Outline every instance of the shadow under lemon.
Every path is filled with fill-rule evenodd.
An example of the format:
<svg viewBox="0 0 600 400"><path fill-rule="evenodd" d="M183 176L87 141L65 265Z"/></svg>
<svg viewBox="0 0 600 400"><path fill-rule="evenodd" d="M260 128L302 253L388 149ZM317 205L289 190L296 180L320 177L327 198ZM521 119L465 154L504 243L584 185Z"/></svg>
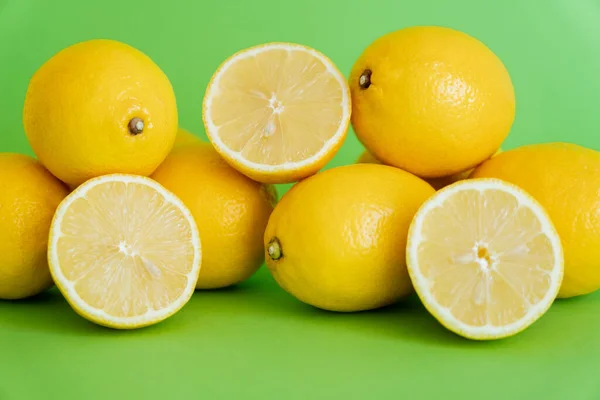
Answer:
<svg viewBox="0 0 600 400"><path fill-rule="evenodd" d="M388 339L392 340L427 343L445 346L466 341L443 328L426 310L414 294L388 306L372 310L357 312L338 312L324 310L302 302L285 292L276 282L264 265L252 278L240 284L224 289L209 291L197 291L186 307L190 313L197 313L197 317L206 320L228 320L236 317L242 325L244 317L251 321L254 326L264 323L270 326L271 322L278 325L283 321L287 326L294 327L298 332L331 333L337 332L341 338L347 336L369 338L375 340Z"/></svg>
<svg viewBox="0 0 600 400"><path fill-rule="evenodd" d="M174 316L153 326L138 330L115 331L92 323L76 314L55 287L34 297L18 301L0 301L0 313L5 331L24 332L53 333L70 336L99 336L112 337L154 335L167 331L172 335L185 335L214 336L221 326L230 326L232 318L251 318L256 329L260 330L261 323L282 321L297 326L299 330L306 329L313 331L343 331L347 334L371 335L425 342L458 339L439 325L424 309L417 298L413 296L391 306L367 312L351 313L339 313L322 310L300 302L280 289L264 266L248 281L224 289L208 291L196 291L189 303Z"/></svg>
<svg viewBox="0 0 600 400"><path fill-rule="evenodd" d="M474 168L470 169L462 172L447 176L443 177L435 178L425 178L424 180L430 184L435 190L439 190L449 185L462 180L467 179L472 172L473 172ZM355 163L363 163L384 164L375 158L368 150L364 150L362 154L358 158ZM502 152L502 149L498 149L498 151L491 156L493 157L497 155Z"/></svg>
<svg viewBox="0 0 600 400"><path fill-rule="evenodd" d="M74 313L55 287L33 298L17 301L0 301L4 332L24 332L53 333L69 336L92 336L104 340L122 340L124 336L136 338L142 336L160 338L162 333L169 332L168 339L192 337L197 338L217 336L222 329L231 329L231 319L236 318L240 325L251 324L253 330L259 332L282 326L282 322L300 335L307 332L320 337L321 333L340 337L340 340L353 339L387 341L395 347L403 347L407 343L417 343L425 347L457 349L477 352L494 350L500 347L513 351L517 355L530 355L534 352L545 353L548 345L554 343L559 347L565 345L564 338L569 337L572 341L591 340L597 330L591 329L580 329L582 322L600 327L600 315L594 312L600 304L600 293L557 302L548 312L546 317L533 324L529 329L510 339L490 342L475 342L464 339L443 328L426 310L414 294L392 305L374 310L352 313L342 313L322 310L301 302L281 289L264 266L253 277L242 283L225 289L210 291L197 291L187 305L172 317L158 324L143 329L119 332L93 324ZM578 303L575 308L572 303Z"/></svg>

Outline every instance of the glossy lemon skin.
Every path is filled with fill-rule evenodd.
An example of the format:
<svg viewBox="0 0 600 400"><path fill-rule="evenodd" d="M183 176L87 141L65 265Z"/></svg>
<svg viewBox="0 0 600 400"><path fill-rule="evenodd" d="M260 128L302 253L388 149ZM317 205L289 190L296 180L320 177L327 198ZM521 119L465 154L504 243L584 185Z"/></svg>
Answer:
<svg viewBox="0 0 600 400"><path fill-rule="evenodd" d="M424 181L411 174L392 167L370 164L355 164L327 170L304 180L297 184L280 200L269 221L264 238L267 266L280 286L301 301L319 308L333 311L348 312L372 309L391 304L411 293L412 289L405 262L405 250L408 228L414 214L422 203L434 193L434 189ZM274 239L280 244L281 258L275 261L269 253L269 248Z"/></svg>
<svg viewBox="0 0 600 400"><path fill-rule="evenodd" d="M558 297L565 298L591 293L600 288L600 212L600 152L569 143L547 143L530 145L503 152L476 168L470 176L474 178L488 177L501 179L512 183L524 189L544 206L556 228L563 244L565 260L565 273Z"/></svg>
<svg viewBox="0 0 600 400"><path fill-rule="evenodd" d="M113 40L91 40L72 45L58 52L41 66L32 77L27 90L23 112L23 120L25 132L33 151L45 167L57 177L72 187L76 187L91 178L112 173L125 173L148 176L157 168L172 148L178 127L178 118L175 95L169 80L159 67L146 55L133 47ZM130 129L128 124L136 118L143 122L143 130L135 135Z"/></svg>
<svg viewBox="0 0 600 400"><path fill-rule="evenodd" d="M203 260L196 288L201 289L217 289L237 284L245 280L255 273L264 261L262 237L269 217L277 200L277 195L274 186L256 182L237 171L221 158L210 144L200 141L175 148L151 177L179 197L192 213L197 224L202 242Z"/></svg>
<svg viewBox="0 0 600 400"><path fill-rule="evenodd" d="M37 161L29 156L7 153L0 153L0 180L2 187L0 194L0 299L21 299L41 293L53 285L47 260L48 235L55 210L68 193L66 186L53 176Z"/></svg>
<svg viewBox="0 0 600 400"><path fill-rule="evenodd" d="M418 26L387 33L368 46L353 66L349 79L353 105L352 124L359 139L374 156L385 164L395 166L425 178L434 178L456 174L476 166L496 152L509 133L515 116L515 93L509 74L500 59L480 41L464 33L449 28ZM366 88L361 86L361 78L367 70L371 72L370 85Z"/></svg>

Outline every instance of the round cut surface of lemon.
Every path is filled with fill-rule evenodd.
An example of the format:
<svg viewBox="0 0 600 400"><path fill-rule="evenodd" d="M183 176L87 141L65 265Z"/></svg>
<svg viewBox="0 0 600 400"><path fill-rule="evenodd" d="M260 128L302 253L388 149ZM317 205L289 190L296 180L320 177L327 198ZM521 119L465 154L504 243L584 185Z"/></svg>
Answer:
<svg viewBox="0 0 600 400"><path fill-rule="evenodd" d="M411 224L407 248L407 266L415 289L429 312L448 329L462 336L473 339L494 339L514 335L531 325L545 313L557 295L563 277L564 265L561 243L554 226L542 206L524 191L516 186L494 179L473 179L459 182L442 189L421 207Z"/></svg>
<svg viewBox="0 0 600 400"><path fill-rule="evenodd" d="M95 178L81 185L64 200L58 208L51 226L48 257L51 273L58 287L76 312L87 319L104 326L116 328L136 328L157 323L174 314L185 305L193 293L198 277L201 260L201 246L197 227L190 212L176 196L151 179L138 176L116 174Z"/></svg>
<svg viewBox="0 0 600 400"><path fill-rule="evenodd" d="M207 135L219 153L231 164L243 173L256 180L266 183L284 183L299 180L315 173L333 157L346 137L350 121L351 105L350 91L345 78L328 58L320 52L302 45L287 43L269 43L240 51L225 61L214 74L208 86L204 99L203 114Z"/></svg>

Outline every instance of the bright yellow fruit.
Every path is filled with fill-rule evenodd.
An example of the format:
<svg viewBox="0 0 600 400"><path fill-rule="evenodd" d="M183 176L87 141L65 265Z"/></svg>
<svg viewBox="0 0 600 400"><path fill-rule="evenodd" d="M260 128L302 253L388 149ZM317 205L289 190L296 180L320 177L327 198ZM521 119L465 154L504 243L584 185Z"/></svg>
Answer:
<svg viewBox="0 0 600 400"><path fill-rule="evenodd" d="M527 328L542 316L551 305L557 294L562 280L564 267L561 243L554 226L542 206L523 190L513 185L494 179L476 179L458 182L439 191L420 208L411 225L408 237L407 254L408 268L415 290L430 313L449 330L470 339L497 339L513 335Z"/></svg>
<svg viewBox="0 0 600 400"><path fill-rule="evenodd" d="M273 186L255 182L229 166L208 143L199 143L176 148L151 177L178 196L191 211L196 221L202 238L203 254L203 263L196 287L202 289L212 289L225 287L239 283L250 277L264 262L263 235L269 217L277 200L277 195Z"/></svg>
<svg viewBox="0 0 600 400"><path fill-rule="evenodd" d="M267 265L275 279L281 287L301 301L326 310L348 312L372 309L392 304L413 291L405 265L405 248L408 228L413 216L421 204L434 193L434 189L421 179L402 170L387 166L370 164L356 164L330 169L299 182L280 200L269 221L264 238Z"/></svg>
<svg viewBox="0 0 600 400"><path fill-rule="evenodd" d="M59 179L74 187L93 177L111 173L127 173L143 175L150 175L163 160L172 148L177 130L177 110L175 96L169 80L157 65L143 53L125 44L110 40L92 40L73 45L57 53L39 68L30 81L24 105L23 119L26 135L35 153L43 164Z"/></svg>
<svg viewBox="0 0 600 400"><path fill-rule="evenodd" d="M600 288L600 212L600 152L572 144L564 143L548 143L525 146L505 152L484 163L472 173L471 177L494 177L513 183L524 189L543 205L549 214L561 238L565 254L565 275L558 297L571 297L593 292Z"/></svg>
<svg viewBox="0 0 600 400"><path fill-rule="evenodd" d="M69 195L58 208L51 227L48 253L51 274L59 289L76 312L85 318L98 324L119 329L133 329L157 323L179 311L192 296L198 276L201 260L201 248L199 234L191 213L177 197L153 180L141 176L114 174L89 180Z"/></svg>
<svg viewBox="0 0 600 400"><path fill-rule="evenodd" d="M42 165L32 158L24 155L7 153L0 153L0 181L2 185L0 192L0 299L21 299L41 293L53 285L48 267L47 254L48 235L52 218L57 207L68 193L67 188L47 171Z"/></svg>
<svg viewBox="0 0 600 400"><path fill-rule="evenodd" d="M425 179L434 189L438 190L451 184L468 178L471 173L472 173L473 169L469 169L469 170L451 175L437 178L433 178ZM366 163L383 164L378 160L366 149L359 157L355 163ZM493 156L494 156L500 153L503 149L499 149Z"/></svg>
<svg viewBox="0 0 600 400"><path fill-rule="evenodd" d="M187 130L180 127L179 126L173 148L177 148L181 146L185 146L189 144L192 144L200 142L200 139L195 135Z"/></svg>
<svg viewBox="0 0 600 400"><path fill-rule="evenodd" d="M422 177L431 178L453 175L474 167L494 154L508 135L515 116L515 101L513 85L505 67L495 54L482 43L464 33L452 29L439 27L411 27L386 34L369 45L354 65L349 80L353 103L352 123L358 138L373 155L385 164L395 166Z"/></svg>
<svg viewBox="0 0 600 400"><path fill-rule="evenodd" d="M331 159L343 143L349 126L351 109L350 92L345 78L327 57L313 49L300 45L288 43L269 43L240 51L225 61L213 75L206 92L203 107L203 117L208 137L220 154L238 170L257 181L268 183L283 183L297 181L315 173Z"/></svg>

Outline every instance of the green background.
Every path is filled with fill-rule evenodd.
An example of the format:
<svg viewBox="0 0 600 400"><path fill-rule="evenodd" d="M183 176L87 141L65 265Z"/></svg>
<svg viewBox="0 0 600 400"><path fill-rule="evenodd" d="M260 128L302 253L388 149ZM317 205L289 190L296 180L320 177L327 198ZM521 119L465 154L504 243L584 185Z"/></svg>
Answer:
<svg viewBox="0 0 600 400"><path fill-rule="evenodd" d="M600 399L600 296L592 295L556 303L545 317L517 337L495 342L468 342L446 331L414 300L378 311L348 315L323 312L300 303L278 288L264 268L248 282L230 290L197 293L179 314L157 326L130 332L111 331L91 324L76 315L54 290L27 302L0 302L0 400L44 398L49 399L176 399L191 398L216 399L457 399ZM504 148L541 141L568 141L598 149L600 145L600 0L418 0L212 0L183 1L147 0L0 0L0 151L31 153L22 130L21 112L28 79L45 60L66 45L92 38L113 38L129 43L150 55L170 77L178 98L181 125L203 136L201 105L206 84L217 66L234 51L267 41L291 41L313 46L328 55L346 75L363 48L382 33L412 25L442 25L460 29L482 40L503 59L516 85L517 119ZM362 150L352 132L343 148L328 167L354 161Z"/></svg>

